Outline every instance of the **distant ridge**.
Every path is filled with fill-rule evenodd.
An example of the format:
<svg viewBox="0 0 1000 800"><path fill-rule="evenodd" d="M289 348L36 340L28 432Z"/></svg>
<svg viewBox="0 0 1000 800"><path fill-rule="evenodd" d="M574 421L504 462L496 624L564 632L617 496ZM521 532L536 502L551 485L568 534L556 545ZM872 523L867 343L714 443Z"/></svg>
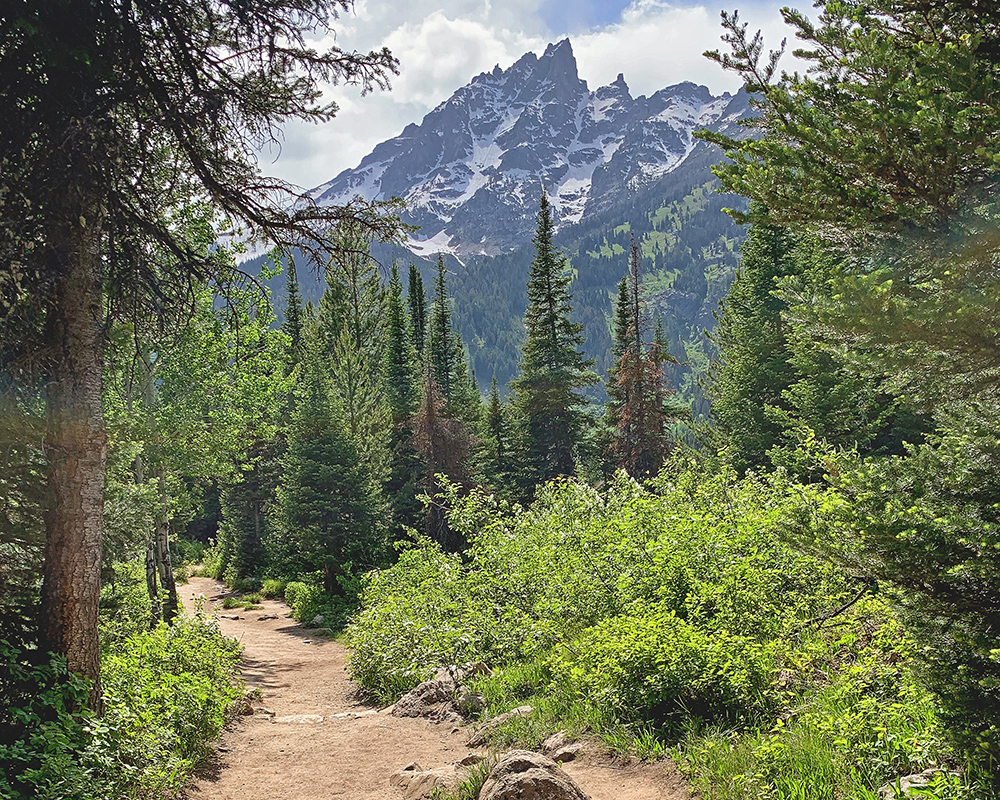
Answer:
<svg viewBox="0 0 1000 800"><path fill-rule="evenodd" d="M511 252L530 240L541 189L548 193L560 229L583 222L648 187L681 166L699 144L691 134L700 127L730 124L745 110L745 96L713 96L706 87L687 82L667 87L648 97L633 98L623 76L593 92L580 78L569 38L547 46L541 58L529 52L504 71L498 66L479 75L424 117L420 124L408 124L399 136L381 143L358 164L308 193L319 205L342 203L357 195L369 200L402 197L408 205L403 220L421 227L405 244L410 253L424 258L442 251L464 261L467 257Z"/></svg>

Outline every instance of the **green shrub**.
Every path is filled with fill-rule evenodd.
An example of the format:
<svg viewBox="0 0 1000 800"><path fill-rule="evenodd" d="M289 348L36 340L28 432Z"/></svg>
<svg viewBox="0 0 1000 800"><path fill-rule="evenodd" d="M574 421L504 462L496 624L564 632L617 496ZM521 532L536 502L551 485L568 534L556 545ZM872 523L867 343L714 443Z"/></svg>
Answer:
<svg viewBox="0 0 1000 800"><path fill-rule="evenodd" d="M0 640L0 682L4 703L0 705L0 796L7 800L108 800L141 797L158 797L179 791L228 718L230 706L244 693L235 678L240 646L221 636L217 627L206 620L180 616L173 626L161 625L151 631L145 629L115 643L102 658L102 677L106 714L98 720L86 708L87 684L66 671L62 658L45 659L34 646Z"/></svg>
<svg viewBox="0 0 1000 800"><path fill-rule="evenodd" d="M287 582L279 579L265 579L262 584L261 592L264 598L275 599L284 598Z"/></svg>
<svg viewBox="0 0 1000 800"><path fill-rule="evenodd" d="M106 659L102 665L106 710L103 723L116 731L121 744L119 758L123 776L131 776L136 786L151 796L180 789L194 765L209 752L208 746L220 733L232 705L244 693L235 678L239 657L239 645L233 640L224 638L213 623L205 619L182 616L171 626L163 625L133 637L123 651Z"/></svg>
<svg viewBox="0 0 1000 800"><path fill-rule="evenodd" d="M89 714L76 715L72 711L86 704L87 682L67 672L64 658L43 658L37 650L2 639L0 643L0 687L4 701L0 706L0 797L11 800L83 800L100 797L110 786L87 765L88 747L93 745L89 734L95 723Z"/></svg>
<svg viewBox="0 0 1000 800"><path fill-rule="evenodd" d="M555 683L567 694L581 693L589 702L607 707L621 721L645 720L678 733L691 717L735 726L760 721L776 712L778 698L772 687L775 661L768 645L718 630L708 633L678 618L672 610L642 604L585 632L572 645L554 651L551 662Z"/></svg>

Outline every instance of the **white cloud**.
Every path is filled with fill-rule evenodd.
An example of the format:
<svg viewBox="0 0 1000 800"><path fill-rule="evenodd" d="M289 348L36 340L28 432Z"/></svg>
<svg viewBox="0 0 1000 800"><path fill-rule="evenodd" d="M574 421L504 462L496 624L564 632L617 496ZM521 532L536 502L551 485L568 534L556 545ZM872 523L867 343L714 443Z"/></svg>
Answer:
<svg viewBox="0 0 1000 800"><path fill-rule="evenodd" d="M276 152L262 154L264 170L309 189L356 165L376 144L398 134L407 123L415 122L477 74L499 64L504 69L529 50L540 53L547 43L563 38L565 32L548 30L538 12L543 0L513 0L486 2L471 0L411 0L406 4L357 0L354 13L336 22L337 43L346 49L366 50L387 44L400 62L401 74L393 80L393 91L362 96L354 87L333 87L328 93L342 108L336 119L322 126L294 123L286 126L279 159L271 164ZM622 72L634 96L651 93L684 80L704 84L717 93L737 90L739 81L702 56L704 50L720 48L719 8L730 8L737 0L717 0L697 5L674 5L658 0L633 0L615 23L571 37L581 76L593 89L612 81ZM741 15L753 29L762 28L769 45L776 46L786 34L776 3L760 0Z"/></svg>

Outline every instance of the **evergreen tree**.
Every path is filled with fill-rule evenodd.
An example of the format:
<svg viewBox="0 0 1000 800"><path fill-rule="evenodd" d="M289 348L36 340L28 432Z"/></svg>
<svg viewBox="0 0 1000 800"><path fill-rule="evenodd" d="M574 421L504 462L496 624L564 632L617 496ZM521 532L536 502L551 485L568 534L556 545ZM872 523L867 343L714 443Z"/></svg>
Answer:
<svg viewBox="0 0 1000 800"><path fill-rule="evenodd" d="M521 420L525 460L534 473L535 483L575 474L577 450L589 421L583 409L588 403L579 390L595 383L598 377L591 369L593 362L585 358L580 349L583 344L582 325L570 321L570 281L565 258L554 248L552 240L554 225L548 200L543 191L537 218L537 230L533 240L536 252L530 270L527 288L528 304L525 314L526 340L522 350L521 373L512 384L518 414Z"/></svg>
<svg viewBox="0 0 1000 800"><path fill-rule="evenodd" d="M433 498L439 488L437 476L442 473L454 482L463 483L466 479L467 457L474 443L474 438L463 420L447 414L445 401L428 367L425 371L420 408L413 418L414 443L425 467L422 484L425 494L432 499L425 510L424 531L448 552L459 552L465 543L459 534L449 527L442 508Z"/></svg>
<svg viewBox="0 0 1000 800"><path fill-rule="evenodd" d="M452 327L452 319L447 290L446 275L443 258L439 255L426 346L426 357L430 372L442 396L446 408L451 404L458 377L458 363L456 343L456 337Z"/></svg>
<svg viewBox="0 0 1000 800"><path fill-rule="evenodd" d="M290 368L301 359L301 343L302 339L303 315L302 301L298 283L294 259L290 257L288 261L286 276L286 309L282 329L289 338Z"/></svg>
<svg viewBox="0 0 1000 800"><path fill-rule="evenodd" d="M778 280L797 271L792 252L796 242L788 231L779 226L752 225L742 249L742 266L724 302L712 338L719 350L719 358L711 367L709 392L714 423L712 433L716 447L726 453L727 460L741 473L750 469L761 470L771 465L767 452L781 440L782 426L765 412L767 407L788 410L782 394L792 383L794 374L781 315L787 305L776 294Z"/></svg>
<svg viewBox="0 0 1000 800"><path fill-rule="evenodd" d="M285 464L285 480L278 492L281 550L285 556L284 571L289 575L319 570L323 572L325 590L331 594L343 594L341 579L379 564L385 556L385 535L377 493L373 487L371 477L348 432L333 412L329 390L313 344L305 361L297 404L290 428Z"/></svg>
<svg viewBox="0 0 1000 800"><path fill-rule="evenodd" d="M327 269L327 288L321 301L319 325L332 390L344 414L348 429L362 457L375 475L384 476L388 467L390 413L382 382L384 340L383 335L383 291L376 264L369 253L369 241L363 230L346 224L336 236L342 253Z"/></svg>
<svg viewBox="0 0 1000 800"><path fill-rule="evenodd" d="M666 356L661 345L656 339L647 348L642 335L647 328L640 276L641 266L638 247L633 237L631 244L629 276L620 283L618 302L616 306L614 346L617 361L609 376L607 417L610 430L609 452L616 463L636 479L653 477L659 470L671 446L669 431L671 413L666 404L667 390L661 364Z"/></svg>
<svg viewBox="0 0 1000 800"><path fill-rule="evenodd" d="M414 443L412 420L417 405L416 358L407 329L407 317L402 298L402 288L397 267L393 264L386 300L384 375L384 387L389 405L392 425L389 439L390 461L388 476L385 482L385 494L390 505L393 535L397 537L402 534L403 526L420 527L423 508L416 498L425 469Z"/></svg>
<svg viewBox="0 0 1000 800"><path fill-rule="evenodd" d="M385 390L391 410L393 423L398 424L413 415L417 400L415 371L416 357L411 341L407 335L407 316L402 297L402 286L395 262L392 267L385 305L385 339L383 369Z"/></svg>
<svg viewBox="0 0 1000 800"><path fill-rule="evenodd" d="M510 425L504 405L500 397L497 379L494 374L482 419L477 468L482 484L491 486L505 494L513 488L515 468L513 456Z"/></svg>
<svg viewBox="0 0 1000 800"><path fill-rule="evenodd" d="M421 275L416 265L411 263L409 267L408 286L407 291L409 311L410 331L411 341L415 352L419 359L423 359L426 342L427 323L426 297Z"/></svg>

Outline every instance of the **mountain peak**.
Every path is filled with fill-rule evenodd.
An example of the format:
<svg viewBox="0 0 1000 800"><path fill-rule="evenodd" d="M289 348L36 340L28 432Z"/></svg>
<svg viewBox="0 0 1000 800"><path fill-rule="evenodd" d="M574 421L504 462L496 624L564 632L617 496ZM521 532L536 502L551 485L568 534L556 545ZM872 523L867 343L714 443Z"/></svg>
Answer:
<svg viewBox="0 0 1000 800"><path fill-rule="evenodd" d="M580 77L569 38L548 44L541 56L529 51L505 70L498 66L479 75L428 114L419 125L409 124L400 136L378 145L356 169L348 170L310 193L320 204L344 202L357 195L369 200L402 197L406 202L405 221L421 228L406 244L416 256L448 251L457 256L508 251L530 239L539 192L545 186L559 227L576 224L661 179L687 159L697 145L691 131L720 119L729 102L713 97L707 89L687 83L665 89L648 98L633 99L621 72L614 82L592 92Z"/></svg>

